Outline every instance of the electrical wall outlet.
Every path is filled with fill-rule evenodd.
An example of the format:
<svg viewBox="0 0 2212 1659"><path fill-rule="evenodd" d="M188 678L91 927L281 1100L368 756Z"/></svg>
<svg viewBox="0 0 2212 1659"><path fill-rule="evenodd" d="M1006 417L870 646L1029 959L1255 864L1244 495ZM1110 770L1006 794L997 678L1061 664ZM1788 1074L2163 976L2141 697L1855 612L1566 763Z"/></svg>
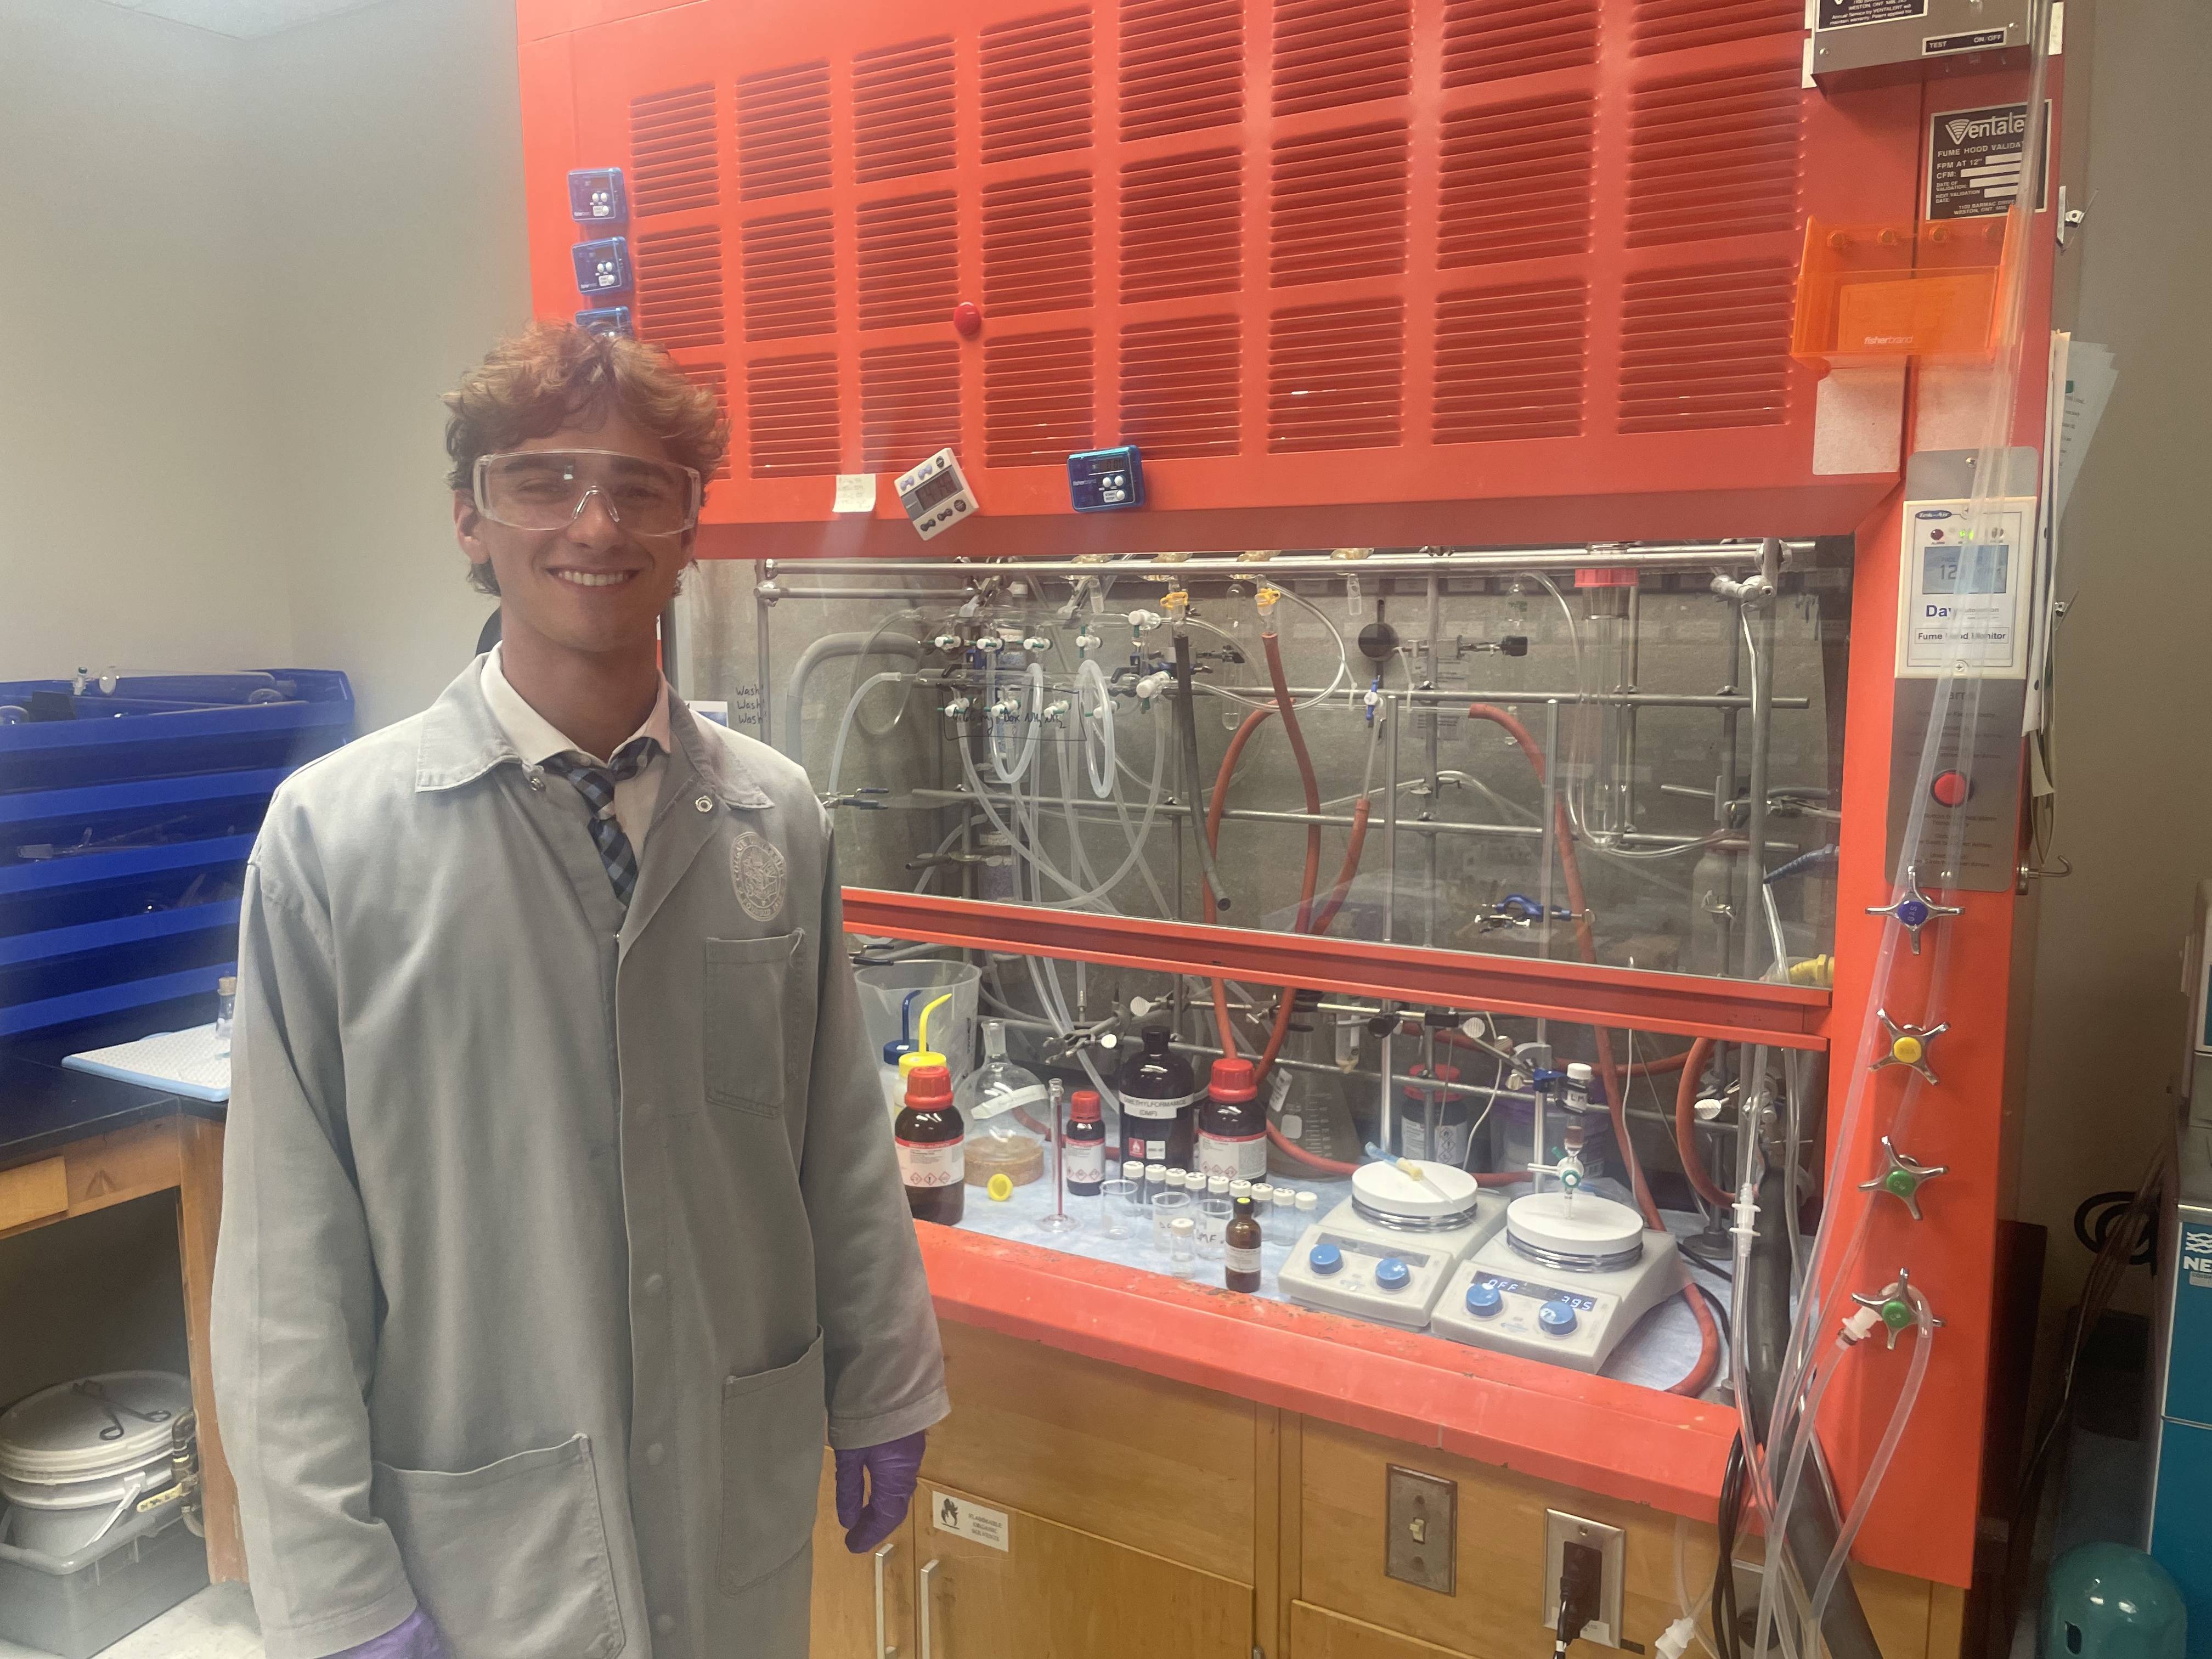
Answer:
<svg viewBox="0 0 2212 1659"><path fill-rule="evenodd" d="M1387 1469L1385 1575L1448 1595L1455 1594L1456 1483L1421 1471L1394 1465Z"/></svg>
<svg viewBox="0 0 2212 1659"><path fill-rule="evenodd" d="M1549 1509L1546 1511L1543 1589L1546 1626L1558 1630L1560 1610L1560 1584L1570 1545L1596 1549L1601 1560L1601 1577L1596 1614L1582 1631L1578 1639L1599 1646L1623 1648L1623 1596L1626 1534L1621 1528Z"/></svg>

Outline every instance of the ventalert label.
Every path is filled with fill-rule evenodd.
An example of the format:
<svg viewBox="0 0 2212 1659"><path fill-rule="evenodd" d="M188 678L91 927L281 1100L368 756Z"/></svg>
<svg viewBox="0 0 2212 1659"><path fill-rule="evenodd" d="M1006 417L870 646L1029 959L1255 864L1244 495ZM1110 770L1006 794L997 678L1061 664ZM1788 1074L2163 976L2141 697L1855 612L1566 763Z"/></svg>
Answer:
<svg viewBox="0 0 2212 1659"><path fill-rule="evenodd" d="M2002 216L2017 198L2027 137L2027 106L2024 102L1937 112L1929 118L1927 220L1948 221ZM2035 212L2047 206L2049 106L2046 103L2045 162L2035 184Z"/></svg>

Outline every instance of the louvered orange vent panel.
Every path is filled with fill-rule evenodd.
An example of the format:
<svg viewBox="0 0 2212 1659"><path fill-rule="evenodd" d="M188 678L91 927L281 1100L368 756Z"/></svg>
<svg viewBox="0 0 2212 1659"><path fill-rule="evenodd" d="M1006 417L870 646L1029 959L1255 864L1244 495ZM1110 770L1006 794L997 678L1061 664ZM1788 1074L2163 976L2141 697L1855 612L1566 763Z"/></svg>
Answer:
<svg viewBox="0 0 2212 1659"><path fill-rule="evenodd" d="M1788 356L1795 271L1805 221L1908 219L1914 198L1917 94L1909 86L1828 93L1802 88L1800 0L969 0L925 13L872 0L767 7L737 0L521 0L535 297L545 315L576 310L562 181L569 167L622 165L630 180L635 325L726 396L733 428L730 480L711 493L705 551L738 556L919 550L886 487L872 519L832 514L835 474L898 471L945 445L958 453L985 510L932 553L1825 532L1850 529L1896 472L1815 473L1820 383ZM1143 451L1151 505L1128 514L1073 514L1063 467L1069 450L1127 442ZM1864 435L1820 452L1890 458ZM963 304L983 317L972 338L952 324Z"/></svg>

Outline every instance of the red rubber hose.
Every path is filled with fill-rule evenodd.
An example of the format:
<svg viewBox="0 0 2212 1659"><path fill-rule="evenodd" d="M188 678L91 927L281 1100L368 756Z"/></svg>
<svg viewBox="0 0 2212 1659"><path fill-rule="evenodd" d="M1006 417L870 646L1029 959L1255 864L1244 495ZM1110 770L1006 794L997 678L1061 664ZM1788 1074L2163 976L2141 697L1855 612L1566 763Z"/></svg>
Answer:
<svg viewBox="0 0 2212 1659"><path fill-rule="evenodd" d="M1712 1048L1711 1039L1698 1038L1688 1053L1677 1091L1674 1119L1676 1146L1685 1173L1694 1189L1708 1202L1725 1206L1733 1202L1731 1195L1715 1183L1703 1167L1695 1140L1695 1108L1698 1085Z"/></svg>
<svg viewBox="0 0 2212 1659"><path fill-rule="evenodd" d="M1598 1068L1607 1092L1617 1144L1639 1214L1652 1231L1664 1231L1637 1158L1626 1117L1626 1094L1607 1031L1594 1027ZM1554 801L1554 832L1579 951L1585 962L1595 963L1596 951L1569 818L1563 797ZM1718 1329L1701 1293L1685 1277L1682 1292L1700 1328L1700 1352L1690 1373L1668 1390L1685 1396L1700 1394L1717 1368L1719 1355ZM1506 710L1479 702L1469 705L1468 715L1498 725L1515 740L1528 760L1540 786L1546 780L1546 756L1525 726Z"/></svg>

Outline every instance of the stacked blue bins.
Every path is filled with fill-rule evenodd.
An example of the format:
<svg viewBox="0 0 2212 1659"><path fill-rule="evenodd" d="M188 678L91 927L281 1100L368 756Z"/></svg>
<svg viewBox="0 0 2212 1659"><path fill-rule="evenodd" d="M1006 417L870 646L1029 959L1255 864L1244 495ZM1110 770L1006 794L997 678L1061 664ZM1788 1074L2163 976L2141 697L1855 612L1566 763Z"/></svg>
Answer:
<svg viewBox="0 0 2212 1659"><path fill-rule="evenodd" d="M234 966L240 884L245 863L274 789L298 765L345 742L353 732L354 701L344 675L329 671L283 669L259 672L122 677L108 690L64 681L0 682L0 1040L209 993Z"/></svg>

